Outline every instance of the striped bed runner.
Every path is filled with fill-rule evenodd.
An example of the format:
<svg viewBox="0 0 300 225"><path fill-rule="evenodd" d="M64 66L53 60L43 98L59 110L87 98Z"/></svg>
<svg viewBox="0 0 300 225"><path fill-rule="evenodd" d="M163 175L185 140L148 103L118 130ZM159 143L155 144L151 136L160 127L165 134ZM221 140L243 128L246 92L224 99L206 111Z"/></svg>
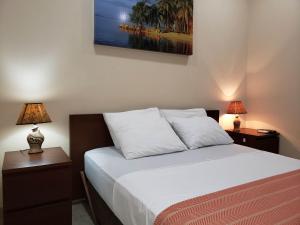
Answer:
<svg viewBox="0 0 300 225"><path fill-rule="evenodd" d="M296 170L291 172L279 175L256 181L195 198L178 203L164 210L156 219L154 225L232 225L248 225L253 224L257 225L261 224L268 225L300 225L300 170Z"/></svg>

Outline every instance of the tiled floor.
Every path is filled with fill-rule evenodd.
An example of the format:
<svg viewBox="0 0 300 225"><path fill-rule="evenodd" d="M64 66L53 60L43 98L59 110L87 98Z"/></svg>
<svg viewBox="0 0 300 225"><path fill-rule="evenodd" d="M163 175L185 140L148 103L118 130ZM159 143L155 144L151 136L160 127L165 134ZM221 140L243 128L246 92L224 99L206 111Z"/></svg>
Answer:
<svg viewBox="0 0 300 225"><path fill-rule="evenodd" d="M91 219L91 218L88 213L87 204L84 202L81 202L73 204L72 209L72 225L94 225L94 224ZM2 222L2 210L0 210L0 225L4 224Z"/></svg>
<svg viewBox="0 0 300 225"><path fill-rule="evenodd" d="M94 225L94 224L91 219L90 215L88 213L88 207L86 203L84 202L78 202L80 203L73 204L72 209L72 225Z"/></svg>

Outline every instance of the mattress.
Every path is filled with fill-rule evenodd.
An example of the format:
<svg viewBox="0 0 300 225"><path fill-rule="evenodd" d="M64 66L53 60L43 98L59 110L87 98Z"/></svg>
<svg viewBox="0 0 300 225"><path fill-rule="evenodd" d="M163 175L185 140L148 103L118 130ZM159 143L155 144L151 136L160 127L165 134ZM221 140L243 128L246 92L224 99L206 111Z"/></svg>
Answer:
<svg viewBox="0 0 300 225"><path fill-rule="evenodd" d="M182 201L228 188L253 181L280 174L292 171L300 168L300 161L282 156L238 145L233 144L231 145L225 145L209 147L177 153L148 157L132 160L127 160L122 156L120 152L113 147L109 147L88 151L85 155L85 172L87 177L99 194L124 225L152 225L156 217L165 209L172 205Z"/></svg>

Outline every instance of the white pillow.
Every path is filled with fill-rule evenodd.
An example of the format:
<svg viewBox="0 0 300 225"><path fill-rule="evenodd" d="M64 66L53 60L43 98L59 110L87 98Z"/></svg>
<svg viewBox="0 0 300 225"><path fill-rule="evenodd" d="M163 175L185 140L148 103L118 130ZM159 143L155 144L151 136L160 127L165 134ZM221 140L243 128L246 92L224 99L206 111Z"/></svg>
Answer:
<svg viewBox="0 0 300 225"><path fill-rule="evenodd" d="M189 118L174 118L172 124L172 125L176 132L184 143L191 149L196 149L201 147L217 145L221 145L232 144L234 141L223 129L215 120L209 117L193 117Z"/></svg>
<svg viewBox="0 0 300 225"><path fill-rule="evenodd" d="M120 115L113 113L114 114L105 114L106 120L114 135L119 145L122 152L126 159L131 159L154 155L163 154L187 150L186 146L183 143L176 134L168 122L158 114L158 117L152 115L140 116L142 115L134 116L124 116L124 114Z"/></svg>
<svg viewBox="0 0 300 225"><path fill-rule="evenodd" d="M175 118L182 118L199 117L207 117L207 113L205 109L201 108L194 108L196 109L180 110L170 110L166 109L160 110L161 115L165 118L170 122Z"/></svg>
<svg viewBox="0 0 300 225"><path fill-rule="evenodd" d="M103 113L104 119L106 123L112 139L116 149L120 149L121 148L119 143L117 139L113 128L110 123L122 123L123 121L143 118L147 120L154 118L160 118L160 113L158 108L149 108L147 109L135 110L123 112L111 113Z"/></svg>

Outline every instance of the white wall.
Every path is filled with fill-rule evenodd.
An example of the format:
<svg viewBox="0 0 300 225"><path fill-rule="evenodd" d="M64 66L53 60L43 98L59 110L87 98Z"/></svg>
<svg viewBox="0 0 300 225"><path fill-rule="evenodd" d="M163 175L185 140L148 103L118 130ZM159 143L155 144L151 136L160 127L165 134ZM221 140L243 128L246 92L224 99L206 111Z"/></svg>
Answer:
<svg viewBox="0 0 300 225"><path fill-rule="evenodd" d="M247 106L249 114L247 116L247 126L257 128L269 128L278 130L281 134L280 154L300 159L300 122L299 118L300 112L300 0L250 0L249 28L249 43L247 77L247 92L248 102Z"/></svg>
<svg viewBox="0 0 300 225"><path fill-rule="evenodd" d="M45 102L49 113L54 123L41 125L41 129L46 137L44 147L51 146L62 146L68 153L69 149L68 124L68 115L76 113L94 113L154 106L167 107L188 107L201 106L213 109L217 108L224 110L226 105L225 101L237 98L245 100L246 88L245 78L246 72L247 38L247 27L248 5L246 0L195 0L194 24L194 55L190 57L140 51L93 45L93 0L0 0L0 163L2 163L4 152L27 148L26 136L31 126L15 126L16 120L24 102L40 101Z"/></svg>

